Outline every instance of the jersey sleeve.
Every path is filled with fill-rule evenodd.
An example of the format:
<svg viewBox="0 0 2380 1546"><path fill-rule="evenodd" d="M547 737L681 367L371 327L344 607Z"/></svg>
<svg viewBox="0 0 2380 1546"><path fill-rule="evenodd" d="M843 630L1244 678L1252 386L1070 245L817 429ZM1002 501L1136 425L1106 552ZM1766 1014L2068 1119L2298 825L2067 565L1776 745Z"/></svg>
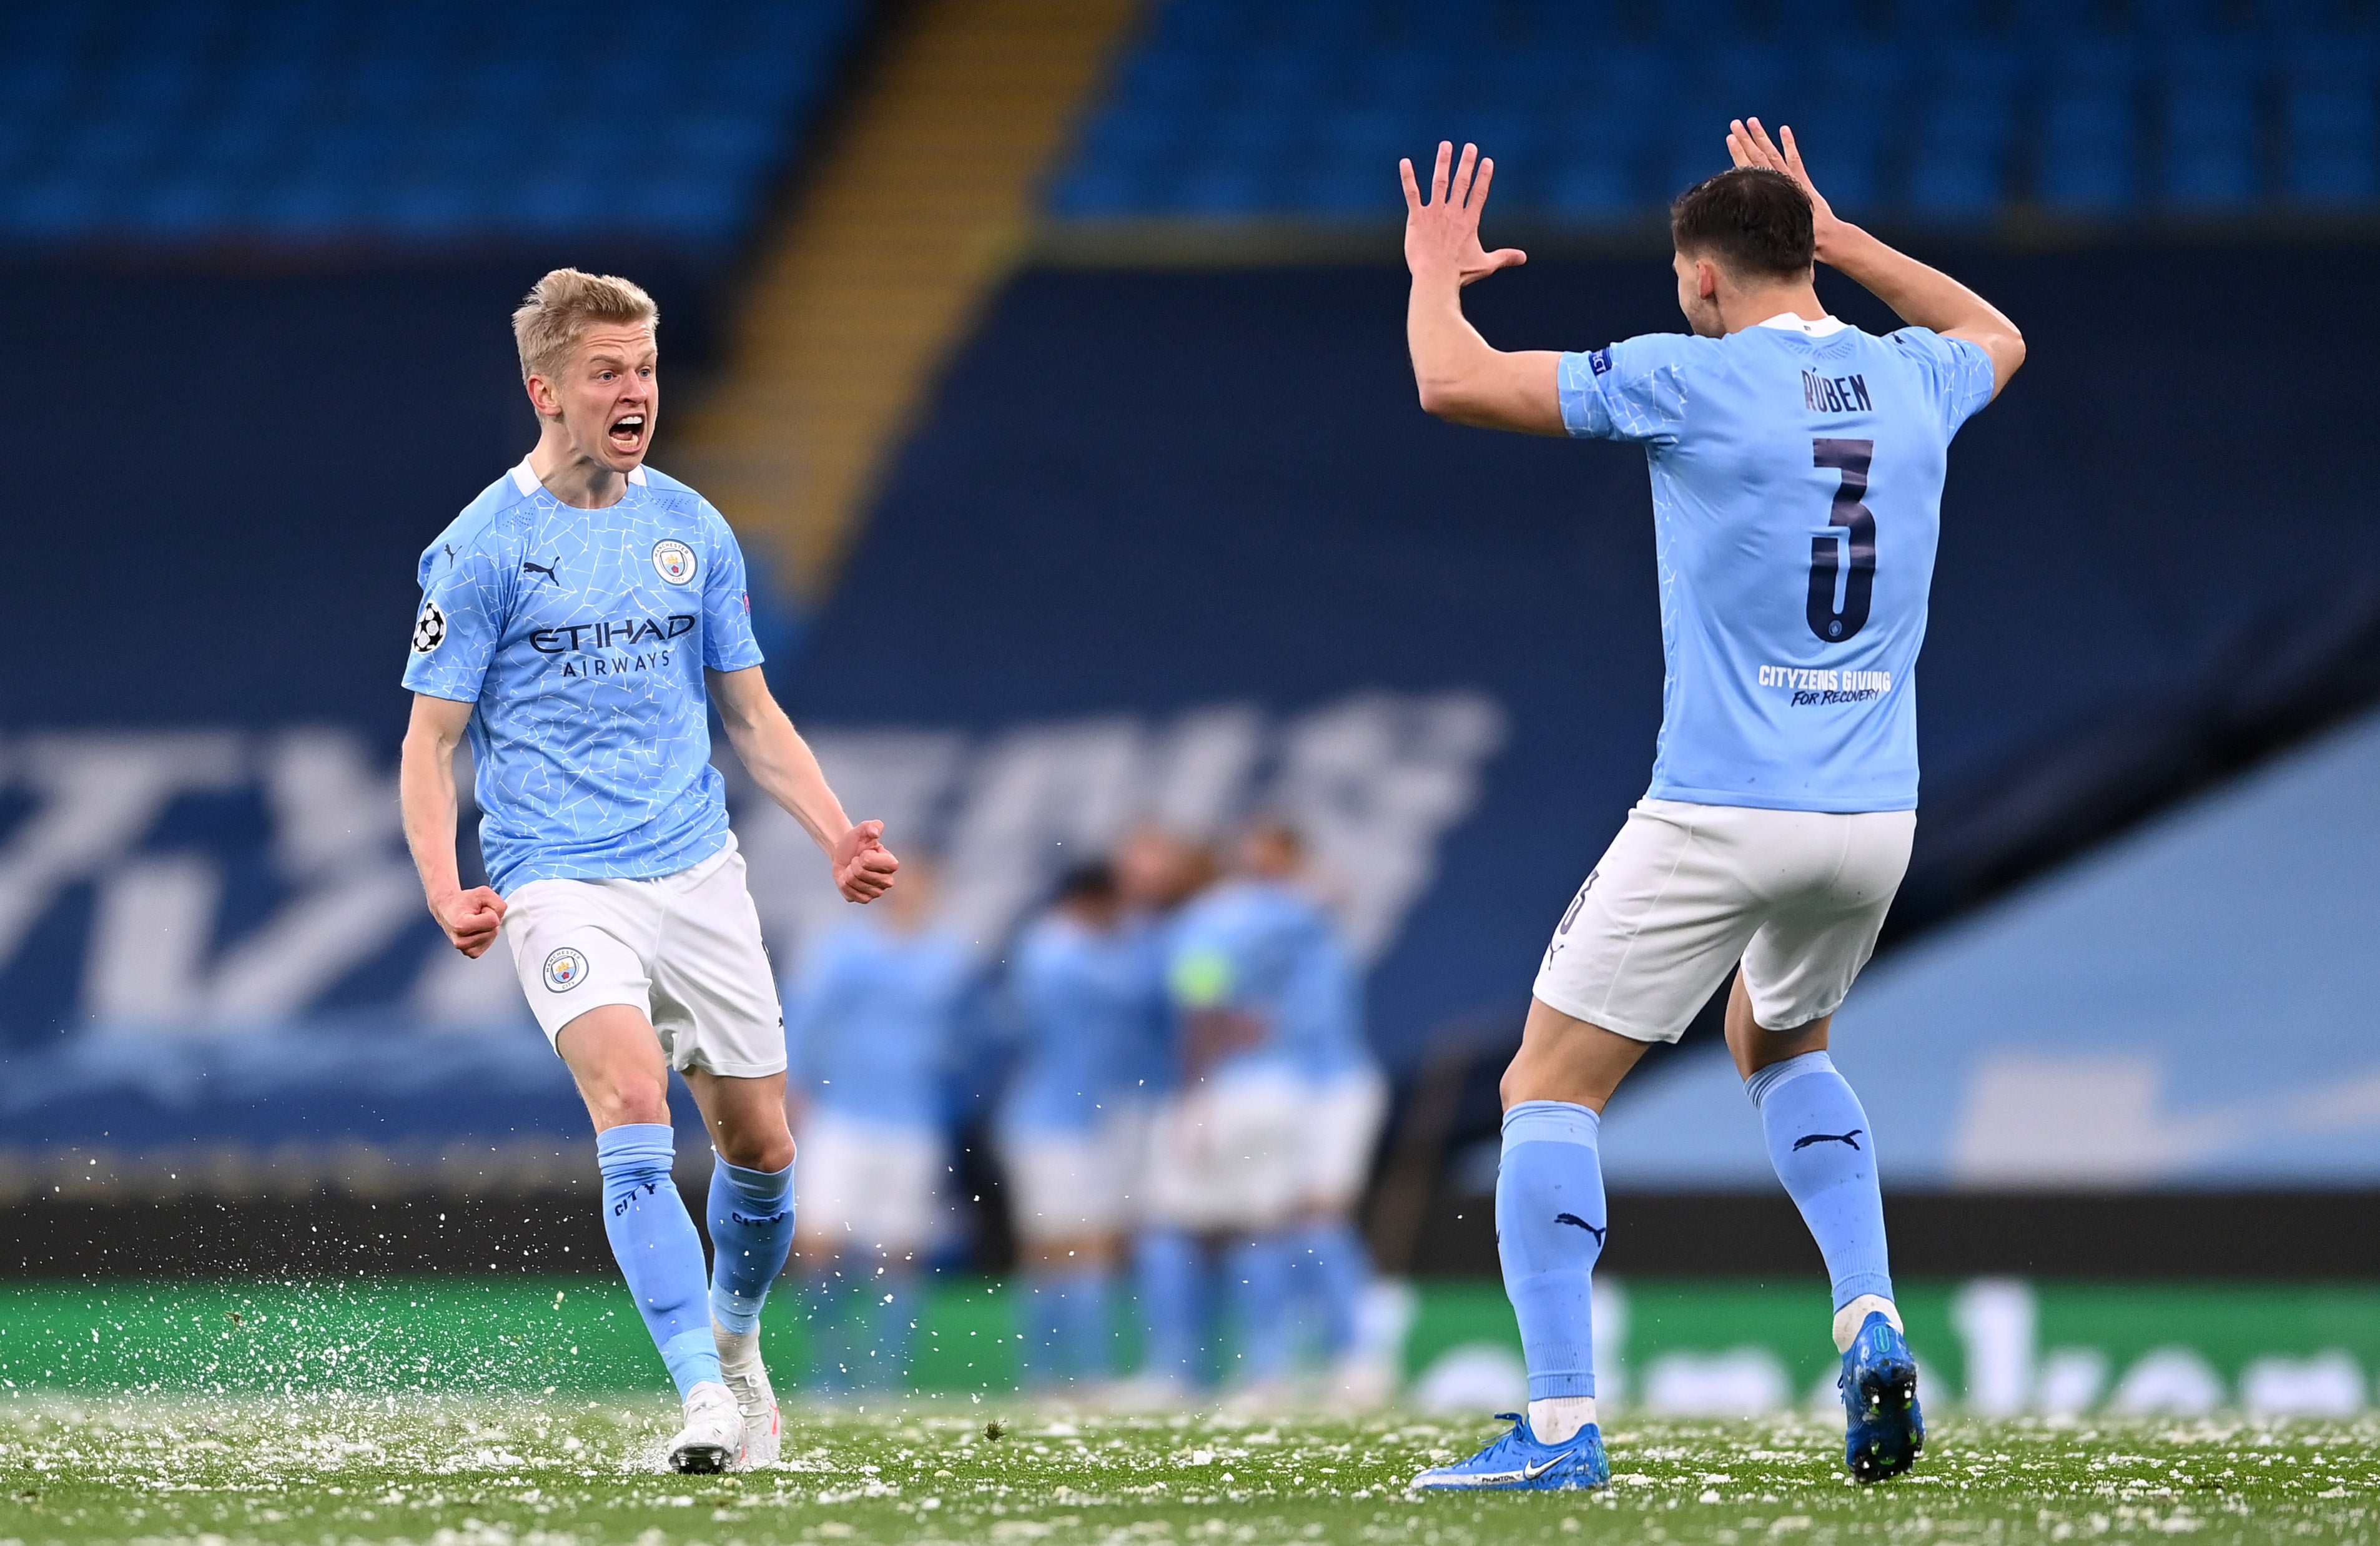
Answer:
<svg viewBox="0 0 2380 1546"><path fill-rule="evenodd" d="M1923 380L1947 439L1954 435L1965 421L1991 401L1994 390L1994 368L1988 352L1968 340L1947 337L1928 329L1912 326L1888 334L1889 342L1914 366Z"/></svg>
<svg viewBox="0 0 2380 1546"><path fill-rule="evenodd" d="M1682 373L1691 339L1680 334L1649 334L1625 340L1591 352L1561 354L1559 358L1558 393L1563 423L1571 436L1666 444L1673 441L1684 412L1685 395Z"/></svg>
<svg viewBox="0 0 2380 1546"><path fill-rule="evenodd" d="M516 575L510 574L501 545L483 537L466 546L442 540L424 555L419 573L423 599L417 614L403 685L415 693L468 704L478 701L482 681L510 618Z"/></svg>
<svg viewBox="0 0 2380 1546"><path fill-rule="evenodd" d="M713 559L704 584L704 664L710 670L721 671L737 670L762 664L764 658L753 633L745 562L733 530L718 512L705 504L713 530Z"/></svg>

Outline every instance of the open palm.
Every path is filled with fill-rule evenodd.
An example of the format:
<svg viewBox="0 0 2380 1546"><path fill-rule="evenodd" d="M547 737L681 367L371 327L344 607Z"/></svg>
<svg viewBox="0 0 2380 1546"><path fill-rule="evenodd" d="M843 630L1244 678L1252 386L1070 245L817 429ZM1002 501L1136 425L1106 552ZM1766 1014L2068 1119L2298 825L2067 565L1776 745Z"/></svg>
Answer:
<svg viewBox="0 0 2380 1546"><path fill-rule="evenodd" d="M1464 145L1459 165L1455 165L1451 142L1441 142L1438 149L1429 199L1424 200L1411 159L1400 161L1400 172L1408 206L1408 218L1404 244L1409 267L1415 274L1451 268L1463 286L1501 269L1526 262L1526 254L1517 248L1484 249L1478 236L1479 223L1493 178L1494 162L1481 159L1475 145Z"/></svg>

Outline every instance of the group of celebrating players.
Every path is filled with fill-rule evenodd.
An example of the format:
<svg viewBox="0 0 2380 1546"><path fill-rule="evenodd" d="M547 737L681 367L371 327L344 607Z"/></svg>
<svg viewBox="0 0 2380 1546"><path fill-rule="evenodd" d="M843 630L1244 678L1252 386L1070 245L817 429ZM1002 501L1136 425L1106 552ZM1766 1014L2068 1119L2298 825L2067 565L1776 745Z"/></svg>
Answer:
<svg viewBox="0 0 2380 1546"><path fill-rule="evenodd" d="M1651 787L1557 922L1509 1072L1497 1200L1499 1247L1529 1371L1528 1411L1474 1457L1415 1476L1417 1490L1595 1488L1609 1479L1595 1404L1589 1281L1608 1230L1597 1144L1604 1103L1650 1043L1671 1041L1732 972L1726 1034L1779 1175L1820 1245L1832 1283L1851 1474L1873 1481L1908 1470L1925 1443L1917 1379L1892 1295L1871 1122L1826 1052L1830 1020L1869 955L1907 863L1918 803L1914 691L1949 440L2023 362L2018 329L1973 292L1832 214L1787 130L1775 141L1756 119L1730 125L1731 168L1692 187L1672 206L1673 272L1688 333L1643 335L1586 353L1496 351L1463 318L1462 289L1525 258L1477 237L1494 163L1441 144L1427 191L1405 162L1408 344L1424 410L1461 424L1641 444L1652 481L1667 685ZM431 911L456 948L475 957L504 937L528 1000L593 1118L610 1243L686 1407L669 1464L695 1471L772 1463L782 1420L759 1349L758 1312L795 1238L796 1197L785 1028L709 746L711 710L755 781L818 841L846 900L870 905L909 886L878 821L852 822L763 680L735 537L707 501L645 465L658 413L656 308L633 284L563 269L541 279L514 319L539 443L425 550L407 686L416 694L400 777L406 827ZM1250 1379L1284 1370L1292 1272L1360 1284L1363 1263L1344 1220L1379 1100L1355 1031L1352 972L1293 943L1327 935L1287 831L1250 833L1234 881L1195 901L1151 885L1128 844L1113 872L1078 874L1016 949L1027 1052L1001 1127L1037 1301L1096 1327L1121 1235L1136 1232L1154 1376L1187 1383L1203 1371L1198 1310L1167 1310L1168 1294L1196 1294L1202 1240L1233 1252ZM808 1074L803 1228L849 1277L891 1271L892 1234L858 1202L882 1174L865 1111L877 1092L832 1086ZM1163 981L1163 1054L1092 1068L1074 1041L1104 973L1119 1004ZM683 1073L711 1139L710 1262L671 1179L667 1072ZM460 886L452 755L467 735L474 750L487 886ZM1910 325L1879 337L1829 316L1814 287L1820 261L1864 286Z"/></svg>
<svg viewBox="0 0 2380 1546"><path fill-rule="evenodd" d="M814 1388L828 1392L897 1384L917 1324L920 1264L956 1234L953 1093L989 1065L1007 1064L990 1126L1022 1261L1020 1345L1027 1387L1075 1401L1173 1406L1219 1383L1245 1404L1290 1396L1302 1340L1340 1396L1384 1396L1378 1370L1357 1357L1356 1320L1370 1272L1353 1218L1386 1095L1361 1030L1360 981L1293 829L1262 819L1240 835L1225 876L1206 846L1154 825L1134 829L1108 859L1072 869L990 972L935 912L934 869L911 855L891 897L812 941L785 992L790 1087L799 1146L795 1255L810 1300ZM1131 1381L1117 1359L1120 1283L1135 1286L1141 1359Z"/></svg>

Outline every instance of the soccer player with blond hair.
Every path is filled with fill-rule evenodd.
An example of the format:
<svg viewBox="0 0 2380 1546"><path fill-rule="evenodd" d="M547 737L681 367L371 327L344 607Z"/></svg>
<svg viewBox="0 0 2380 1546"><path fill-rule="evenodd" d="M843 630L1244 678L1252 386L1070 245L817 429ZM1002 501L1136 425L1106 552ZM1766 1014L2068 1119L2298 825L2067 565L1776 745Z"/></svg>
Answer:
<svg viewBox="0 0 2380 1546"><path fill-rule="evenodd" d="M658 419L657 306L631 282L564 268L542 277L513 317L525 390L540 425L537 445L429 544L419 563L422 598L403 683L415 694L400 770L404 824L431 912L455 948L475 959L503 937L536 1018L576 1081L595 1127L607 1236L685 1407L685 1423L667 1451L674 1470L708 1471L774 1463L780 1418L758 1344L758 1313L793 1238L795 1146L785 1119L785 1041L777 995L709 745L712 707L754 780L817 840L845 899L865 904L892 887L898 865L875 821L853 824L763 678L738 543L719 512L692 489L645 465ZM713 1268L674 1185L667 1079L674 1067L693 1092L715 1153L708 1207ZM465 889L458 876L454 755L469 737L488 884Z"/></svg>

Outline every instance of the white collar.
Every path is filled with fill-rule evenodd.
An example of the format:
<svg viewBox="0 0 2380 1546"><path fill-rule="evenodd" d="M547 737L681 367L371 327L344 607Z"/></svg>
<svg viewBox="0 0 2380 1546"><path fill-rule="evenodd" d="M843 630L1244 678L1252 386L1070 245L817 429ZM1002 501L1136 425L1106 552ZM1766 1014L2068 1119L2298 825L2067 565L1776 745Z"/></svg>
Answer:
<svg viewBox="0 0 2380 1546"><path fill-rule="evenodd" d="M1766 320L1755 325L1783 331L1797 332L1808 336L1818 337L1828 336L1846 329L1848 324L1829 315L1815 320L1806 320L1791 312L1785 312Z"/></svg>
<svg viewBox="0 0 2380 1546"><path fill-rule="evenodd" d="M528 456L510 470L510 475L519 491L525 495L538 493L542 484L531 469ZM640 464L626 476L629 484L642 486L648 483L645 467Z"/></svg>

